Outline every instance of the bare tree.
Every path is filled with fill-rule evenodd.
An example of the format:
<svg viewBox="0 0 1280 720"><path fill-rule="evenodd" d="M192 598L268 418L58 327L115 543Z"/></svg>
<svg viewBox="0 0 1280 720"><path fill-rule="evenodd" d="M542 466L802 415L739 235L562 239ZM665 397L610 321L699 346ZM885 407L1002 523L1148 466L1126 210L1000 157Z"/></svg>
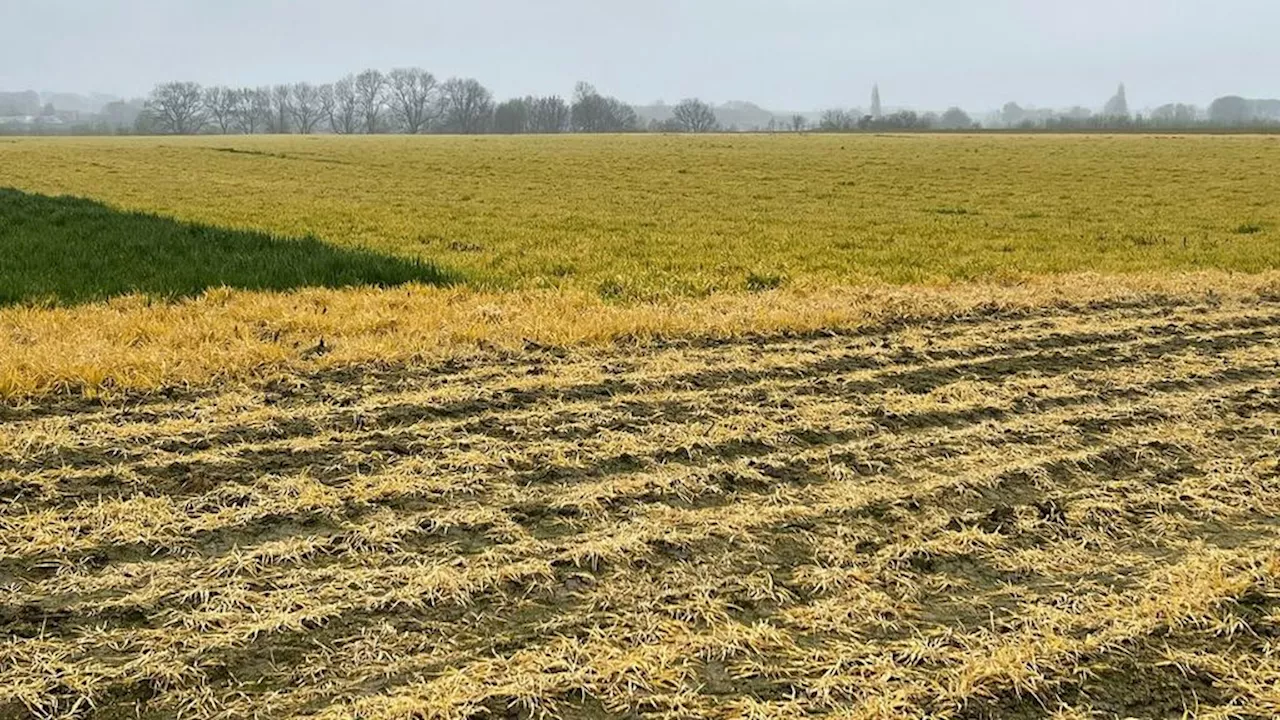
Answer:
<svg viewBox="0 0 1280 720"><path fill-rule="evenodd" d="M402 130L409 134L416 134L426 129L429 124L436 116L438 85L436 78L429 72L419 68L398 68L392 70L387 79L387 92L391 113Z"/></svg>
<svg viewBox="0 0 1280 720"><path fill-rule="evenodd" d="M530 132L539 133L563 133L569 128L570 120L570 109L565 100L557 96L534 98L529 102L528 128Z"/></svg>
<svg viewBox="0 0 1280 720"><path fill-rule="evenodd" d="M333 120L336 108L336 100L333 83L327 83L317 87L317 98L319 105L322 119L327 119L331 128L333 124Z"/></svg>
<svg viewBox="0 0 1280 720"><path fill-rule="evenodd" d="M354 89L359 109L364 121L364 129L366 133L372 134L379 131L379 119L385 107L386 99L387 80L383 73L375 69L368 69L354 78Z"/></svg>
<svg viewBox="0 0 1280 720"><path fill-rule="evenodd" d="M321 96L319 89L308 83L302 82L294 85L291 90L292 102L289 111L300 134L309 134L313 132L316 125L321 119L323 112Z"/></svg>
<svg viewBox="0 0 1280 720"><path fill-rule="evenodd" d="M333 84L331 92L332 96L327 101L326 110L331 131L338 134L354 134L360 130L360 105L355 86L355 80L351 75Z"/></svg>
<svg viewBox="0 0 1280 720"><path fill-rule="evenodd" d="M489 90L476 80L453 78L442 85L442 104L444 123L446 130L463 134L473 134L485 132L492 118L494 107L492 96Z"/></svg>
<svg viewBox="0 0 1280 720"><path fill-rule="evenodd" d="M790 126L792 131L798 133L803 132L807 129L808 121L804 115L794 114L790 120Z"/></svg>
<svg viewBox="0 0 1280 720"><path fill-rule="evenodd" d="M236 91L239 97L237 104L236 123L241 132L248 134L254 134L268 125L268 120L271 113L271 100L269 88L262 87L257 89L247 88Z"/></svg>
<svg viewBox="0 0 1280 720"><path fill-rule="evenodd" d="M679 103L673 110L673 118L676 124L683 132L698 133L712 132L719 129L719 123L712 108L706 103L697 99L686 99Z"/></svg>
<svg viewBox="0 0 1280 720"><path fill-rule="evenodd" d="M151 93L145 107L150 119L159 132L182 135L198 133L207 123L203 92L199 84L191 82L175 82L158 85Z"/></svg>
<svg viewBox="0 0 1280 720"><path fill-rule="evenodd" d="M837 108L824 111L819 122L819 129L824 132L847 132L859 127L859 119L851 112Z"/></svg>
<svg viewBox="0 0 1280 720"><path fill-rule="evenodd" d="M221 134L228 134L235 127L240 99L240 93L230 88L222 86L208 87L204 92L203 102L205 110L213 124L217 126Z"/></svg>
<svg viewBox="0 0 1280 720"><path fill-rule="evenodd" d="M287 134L290 130L290 117L293 111L293 98L291 86L282 84L271 87L270 94L271 111L269 118L269 126L270 132L278 134Z"/></svg>
<svg viewBox="0 0 1280 720"><path fill-rule="evenodd" d="M254 134L258 129L261 123L261 117L254 113L253 102L255 90L250 88L232 89L236 96L236 109L234 120L236 127L241 133Z"/></svg>

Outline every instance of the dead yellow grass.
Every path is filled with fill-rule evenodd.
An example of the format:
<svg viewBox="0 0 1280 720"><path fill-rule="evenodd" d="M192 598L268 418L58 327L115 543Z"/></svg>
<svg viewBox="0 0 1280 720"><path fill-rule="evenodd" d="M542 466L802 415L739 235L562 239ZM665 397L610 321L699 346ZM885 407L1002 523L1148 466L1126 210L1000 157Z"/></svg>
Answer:
<svg viewBox="0 0 1280 720"><path fill-rule="evenodd" d="M1280 710L1280 298L1273 277L1077 278L1071 284L721 297L681 307L613 306L579 300L504 317L501 297L419 291L351 296L323 311L300 298L233 296L153 309L157 313L240 312L241 323L264 321L264 308L292 308L293 334L265 345L293 349L191 391L134 394L122 402L43 397L0 407L0 717L433 718L1272 718ZM373 333L357 308L408 302L393 332ZM356 364L346 347L467 362ZM121 318L150 311L126 305L62 312L66 321L114 311ZM335 338L328 354L302 358L311 331ZM689 342L616 344L617 337L684 336Z"/></svg>
<svg viewBox="0 0 1280 720"><path fill-rule="evenodd" d="M567 291L480 292L472 290L415 287L389 290L314 290L277 294L219 290L190 301L167 304L132 298L68 309L0 308L0 396L13 401L52 393L96 395L265 377L280 372L301 373L363 363L433 362L542 345L566 348L681 338L730 338L750 334L802 333L854 329L883 323L914 322L980 312L1050 307L1077 308L1155 296L1244 302L1280 292L1280 273L1249 275L1209 272L1185 275L1073 276L1044 278L1013 285L962 285L947 287L876 286L724 295L650 303L609 303L590 293Z"/></svg>

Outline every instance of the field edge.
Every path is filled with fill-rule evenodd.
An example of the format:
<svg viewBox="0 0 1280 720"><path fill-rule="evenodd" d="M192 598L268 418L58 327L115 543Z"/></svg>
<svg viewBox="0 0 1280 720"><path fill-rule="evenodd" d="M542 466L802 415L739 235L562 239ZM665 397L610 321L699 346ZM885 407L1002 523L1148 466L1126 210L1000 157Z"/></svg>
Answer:
<svg viewBox="0 0 1280 720"><path fill-rule="evenodd" d="M0 308L0 401L13 405L58 395L104 399L176 388L196 388L224 382L264 380L282 374L304 374L362 365L430 364L520 351L533 346L570 350L614 345L825 332L850 332L886 324L921 323L961 316L1055 308L1065 311L1159 298L1246 304L1280 296L1280 271L1252 274L1208 271L1184 274L1070 275L1045 277L1009 285L978 283L940 287L875 285L812 290L791 288L758 293L736 293L644 303L612 303L586 291L490 291L413 285L394 289L308 289L282 293L213 289L193 299L165 304L133 296L72 308Z"/></svg>

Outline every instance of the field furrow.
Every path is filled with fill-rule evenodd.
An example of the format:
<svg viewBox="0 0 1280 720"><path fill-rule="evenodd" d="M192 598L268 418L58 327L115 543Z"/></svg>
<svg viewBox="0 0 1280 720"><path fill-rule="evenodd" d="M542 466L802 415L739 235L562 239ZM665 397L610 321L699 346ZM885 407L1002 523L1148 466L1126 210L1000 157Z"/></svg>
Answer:
<svg viewBox="0 0 1280 720"><path fill-rule="evenodd" d="M1277 708L1280 566L1280 305L1257 303L1114 305L1083 312L993 313L960 321L808 336L659 344L637 349L532 352L440 367L357 368L159 397L50 401L36 409L10 408L0 429L0 715L116 714L352 718L523 716L792 717L802 715L979 718L1093 707L1131 715L1170 713L1190 684L1203 710L1264 718ZM1144 682L1144 696L1119 693L1116 686Z"/></svg>

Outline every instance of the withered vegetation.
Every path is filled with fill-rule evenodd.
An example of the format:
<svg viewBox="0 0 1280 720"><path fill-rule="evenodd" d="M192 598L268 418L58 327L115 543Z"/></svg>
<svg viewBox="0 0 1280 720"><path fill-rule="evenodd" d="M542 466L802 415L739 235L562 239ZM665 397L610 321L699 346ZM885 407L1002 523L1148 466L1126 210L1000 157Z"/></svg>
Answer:
<svg viewBox="0 0 1280 720"><path fill-rule="evenodd" d="M397 363L282 366L271 375L97 400L55 396L0 409L0 716L314 718L626 717L903 718L1273 717L1280 713L1280 436L1280 298L1202 294L1136 295L1074 307L1051 303L837 329L706 336L637 345L565 345Z"/></svg>

